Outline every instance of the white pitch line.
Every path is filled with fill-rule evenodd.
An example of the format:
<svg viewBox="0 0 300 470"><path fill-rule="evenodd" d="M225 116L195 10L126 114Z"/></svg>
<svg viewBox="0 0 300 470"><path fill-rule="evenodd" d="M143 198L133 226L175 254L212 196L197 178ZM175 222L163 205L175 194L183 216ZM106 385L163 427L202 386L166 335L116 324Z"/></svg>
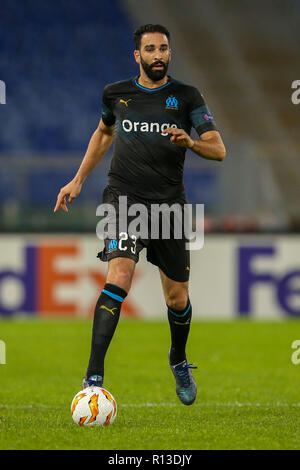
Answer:
<svg viewBox="0 0 300 470"><path fill-rule="evenodd" d="M300 403L279 403L281 402L275 403L251 403L229 402L224 403L216 402L203 402L201 403L195 403L192 407L252 407L300 407ZM145 403L136 404L132 403L133 404L121 404L117 406L122 407L132 407L136 408L149 407L183 407L180 403Z"/></svg>
<svg viewBox="0 0 300 470"><path fill-rule="evenodd" d="M201 407L205 408L216 407L232 407L243 408L250 407L254 408L285 407L300 407L300 402L294 403L271 402L261 403L257 403L225 402L201 402L193 404L192 407ZM146 403L122 403L118 404L118 408L157 408L164 407L169 408L182 407L182 404L178 403L172 403L166 402L159 403L155 402L155 403L148 402ZM22 410L31 409L56 409L58 410L65 409L64 405L59 406L43 404L32 404L16 405L14 404L10 405L0 404L0 409L18 409Z"/></svg>

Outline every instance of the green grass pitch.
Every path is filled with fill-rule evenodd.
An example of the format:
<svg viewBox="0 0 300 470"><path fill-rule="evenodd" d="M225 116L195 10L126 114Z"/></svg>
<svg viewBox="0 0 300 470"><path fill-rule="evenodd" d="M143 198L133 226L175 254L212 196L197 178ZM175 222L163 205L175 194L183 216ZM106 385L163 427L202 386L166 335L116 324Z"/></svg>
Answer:
<svg viewBox="0 0 300 470"><path fill-rule="evenodd" d="M193 322L188 345L188 359L199 366L194 372L198 387L198 395L195 404L187 408L180 403L175 393L174 380L168 365L167 355L170 341L168 323L121 320L106 358L106 373L104 385L116 398L118 405L118 414L114 424L104 428L81 428L73 423L70 412L71 399L80 389L90 350L91 320L19 320L0 322L0 339L6 342L7 364L0 367L0 449L49 449L168 450L221 449L300 449L300 391L299 387L300 367L291 362L291 343L300 337L300 325L297 321L275 322L255 322L240 320L229 322Z"/></svg>

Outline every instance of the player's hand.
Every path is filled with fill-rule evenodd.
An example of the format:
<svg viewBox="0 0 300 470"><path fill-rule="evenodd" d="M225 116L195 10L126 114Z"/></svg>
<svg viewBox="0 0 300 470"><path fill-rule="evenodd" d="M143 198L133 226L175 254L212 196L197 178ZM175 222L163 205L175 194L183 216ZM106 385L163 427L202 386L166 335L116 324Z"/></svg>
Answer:
<svg viewBox="0 0 300 470"><path fill-rule="evenodd" d="M171 135L170 141L174 144L180 147L192 148L194 144L194 142L192 138L182 129L175 128L169 127L164 132L169 133L167 134Z"/></svg>
<svg viewBox="0 0 300 470"><path fill-rule="evenodd" d="M61 189L58 195L56 205L54 209L54 212L58 211L61 208L64 212L68 212L67 202L70 203L78 196L81 190L82 184L72 180L72 181L62 188Z"/></svg>

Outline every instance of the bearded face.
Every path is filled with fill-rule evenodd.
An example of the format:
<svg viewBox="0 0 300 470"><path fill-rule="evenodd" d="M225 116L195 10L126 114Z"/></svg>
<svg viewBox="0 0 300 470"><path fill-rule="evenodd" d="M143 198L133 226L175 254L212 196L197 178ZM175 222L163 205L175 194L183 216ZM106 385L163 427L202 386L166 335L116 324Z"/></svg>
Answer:
<svg viewBox="0 0 300 470"><path fill-rule="evenodd" d="M135 50L135 57L141 68L148 78L154 82L162 80L167 74L169 64L171 55L168 39L165 34L157 33L147 33L142 36L139 50Z"/></svg>
<svg viewBox="0 0 300 470"><path fill-rule="evenodd" d="M141 64L144 71L150 80L155 81L159 81L163 79L166 75L168 70L169 62L169 60L165 62L161 60L157 60L149 65L141 56L140 61L141 59Z"/></svg>

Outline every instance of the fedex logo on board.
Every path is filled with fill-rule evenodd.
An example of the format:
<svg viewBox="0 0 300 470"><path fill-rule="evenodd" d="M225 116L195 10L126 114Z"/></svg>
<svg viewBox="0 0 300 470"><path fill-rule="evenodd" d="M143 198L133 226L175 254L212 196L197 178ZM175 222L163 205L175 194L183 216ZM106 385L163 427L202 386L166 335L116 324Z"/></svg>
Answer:
<svg viewBox="0 0 300 470"><path fill-rule="evenodd" d="M278 248L268 245L262 246L258 244L253 246L241 246L238 250L238 270L237 274L238 284L238 296L237 300L238 304L237 308L239 313L243 315L247 315L253 312L253 298L256 287L264 287L272 290L273 294L273 298L278 307L286 314L296 316L300 316L300 264L293 268L289 267L288 271L269 269L260 267L255 269L254 264L259 261L276 260Z"/></svg>
<svg viewBox="0 0 300 470"><path fill-rule="evenodd" d="M88 267L82 255L79 243L69 241L69 243L54 243L40 242L30 245L24 245L21 250L21 267L17 269L7 266L0 265L0 315L8 316L18 313L47 315L86 316L93 313L94 307L98 297L105 283L106 275L99 269ZM136 316L137 311L132 302L124 301L124 314ZM61 263L65 262L64 268Z"/></svg>

